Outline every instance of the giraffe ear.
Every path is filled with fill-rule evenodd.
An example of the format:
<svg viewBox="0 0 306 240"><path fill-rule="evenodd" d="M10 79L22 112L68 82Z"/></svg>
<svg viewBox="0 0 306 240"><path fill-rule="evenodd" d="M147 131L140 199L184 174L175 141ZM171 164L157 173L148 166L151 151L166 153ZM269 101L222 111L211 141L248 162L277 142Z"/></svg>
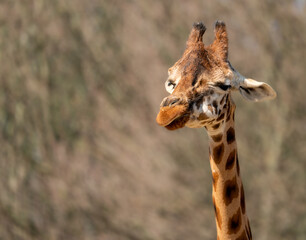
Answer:
<svg viewBox="0 0 306 240"><path fill-rule="evenodd" d="M244 81L240 84L239 89L240 92L243 97L249 100L257 102L258 101L269 100L275 98L277 94L276 93L271 86L266 83L257 81L252 79L244 79Z"/></svg>

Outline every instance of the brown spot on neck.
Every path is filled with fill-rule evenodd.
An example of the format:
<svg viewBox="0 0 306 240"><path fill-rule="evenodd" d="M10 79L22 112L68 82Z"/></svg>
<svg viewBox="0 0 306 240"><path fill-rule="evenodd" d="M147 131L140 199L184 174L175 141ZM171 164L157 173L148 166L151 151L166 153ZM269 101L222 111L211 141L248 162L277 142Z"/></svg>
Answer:
<svg viewBox="0 0 306 240"><path fill-rule="evenodd" d="M235 149L231 152L230 153L227 159L227 161L225 167L226 170L228 170L232 169L235 163L236 151L236 149Z"/></svg>
<svg viewBox="0 0 306 240"><path fill-rule="evenodd" d="M231 126L227 131L227 143L230 144L235 141L235 131Z"/></svg>
<svg viewBox="0 0 306 240"><path fill-rule="evenodd" d="M239 194L239 190L237 182L236 176L234 176L233 179L225 181L224 188L223 192L225 205L228 206L233 200L233 199L237 198Z"/></svg>
<svg viewBox="0 0 306 240"><path fill-rule="evenodd" d="M212 128L216 130L217 129L220 127L220 123L218 123L212 126Z"/></svg>
<svg viewBox="0 0 306 240"><path fill-rule="evenodd" d="M225 115L225 113L223 113L215 120L218 121L219 121L223 119ZM220 111L220 110L219 109L219 111Z"/></svg>
<svg viewBox="0 0 306 240"><path fill-rule="evenodd" d="M201 121L208 119L208 116L204 113L200 113L199 117L197 118L200 122Z"/></svg>
<svg viewBox="0 0 306 240"><path fill-rule="evenodd" d="M220 144L213 149L213 159L216 164L219 164L221 162L224 152L224 144L222 143Z"/></svg>
<svg viewBox="0 0 306 240"><path fill-rule="evenodd" d="M218 142L222 140L220 139L222 139L223 135L222 133L215 135L211 136L211 138L212 138L214 142Z"/></svg>
<svg viewBox="0 0 306 240"><path fill-rule="evenodd" d="M238 208L237 212L229 219L228 224L228 234L233 234L237 233L240 229L242 224L240 208Z"/></svg>

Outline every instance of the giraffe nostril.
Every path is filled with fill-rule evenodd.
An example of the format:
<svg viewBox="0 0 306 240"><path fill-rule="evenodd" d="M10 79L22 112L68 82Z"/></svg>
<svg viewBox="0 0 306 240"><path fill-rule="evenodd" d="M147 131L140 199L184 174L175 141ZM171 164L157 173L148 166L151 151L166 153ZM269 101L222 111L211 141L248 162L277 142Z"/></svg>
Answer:
<svg viewBox="0 0 306 240"><path fill-rule="evenodd" d="M164 107L169 106L170 107L174 105L179 102L180 98L172 98L168 97L164 99L161 104L161 107Z"/></svg>
<svg viewBox="0 0 306 240"><path fill-rule="evenodd" d="M176 104L179 100L180 99L172 99L174 100L170 101L169 106L172 106Z"/></svg>

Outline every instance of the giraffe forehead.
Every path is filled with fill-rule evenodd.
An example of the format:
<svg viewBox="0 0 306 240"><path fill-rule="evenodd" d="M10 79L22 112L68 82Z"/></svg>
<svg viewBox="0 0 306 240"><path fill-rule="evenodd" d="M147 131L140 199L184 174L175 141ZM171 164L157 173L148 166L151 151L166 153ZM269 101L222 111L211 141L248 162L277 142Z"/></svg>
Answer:
<svg viewBox="0 0 306 240"><path fill-rule="evenodd" d="M223 61L210 50L208 46L207 50L202 44L198 45L195 45L195 47L191 49L186 49L183 55L174 65L174 66L169 69L170 72L175 69L179 69L182 73L186 72L190 73L198 71L200 69L207 74L208 73L214 79L221 78L219 77L229 76L232 72L228 63Z"/></svg>
<svg viewBox="0 0 306 240"><path fill-rule="evenodd" d="M195 63L189 63L184 64L180 63L175 64L172 68L169 69L168 74L169 75L168 80L174 83L178 86L176 91L184 92L189 89L187 88L191 88L196 91L198 87L201 89L197 91L204 91L215 85L215 83L222 83L226 85L230 85L231 80L227 77L226 72L223 68L216 67L213 69L207 69L204 65L199 62Z"/></svg>

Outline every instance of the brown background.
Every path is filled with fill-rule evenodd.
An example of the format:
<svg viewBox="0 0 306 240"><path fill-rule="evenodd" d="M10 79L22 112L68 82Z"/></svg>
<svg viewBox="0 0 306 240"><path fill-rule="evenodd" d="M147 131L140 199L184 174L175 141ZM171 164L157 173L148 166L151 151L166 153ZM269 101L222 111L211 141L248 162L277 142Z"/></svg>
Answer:
<svg viewBox="0 0 306 240"><path fill-rule="evenodd" d="M271 84L279 96L275 101L259 103L246 102L239 94L234 96L237 105L236 124L240 164L245 187L247 208L254 238L262 240L306 239L306 189L305 185L306 153L306 78L305 52L306 46L306 4L304 0L286 1L229 0L209 1L115 0L29 1L0 1L0 175L0 239L50 239L155 240L216 239L216 234L211 195L211 176L208 158L208 140L204 129L186 129L170 132L156 125L155 118L161 101L167 94L164 88L168 68L180 57L193 22L202 20L208 28L203 41L208 44L213 40L213 24L218 19L224 20L228 26L230 59L233 66L246 76Z"/></svg>

